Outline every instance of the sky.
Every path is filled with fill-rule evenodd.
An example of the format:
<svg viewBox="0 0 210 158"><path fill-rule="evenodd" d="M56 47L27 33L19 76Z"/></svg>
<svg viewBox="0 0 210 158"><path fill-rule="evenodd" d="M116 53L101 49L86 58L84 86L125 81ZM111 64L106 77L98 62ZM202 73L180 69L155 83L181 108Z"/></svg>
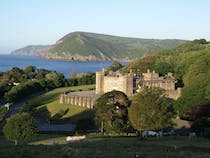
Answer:
<svg viewBox="0 0 210 158"><path fill-rule="evenodd" d="M210 0L0 0L0 54L4 54L9 53L13 50L19 48L29 45L33 45L42 44L40 45L52 44L70 32L79 31L99 33L115 35L119 36L145 38L166 39L184 39L191 40L199 38L205 38L210 41Z"/></svg>

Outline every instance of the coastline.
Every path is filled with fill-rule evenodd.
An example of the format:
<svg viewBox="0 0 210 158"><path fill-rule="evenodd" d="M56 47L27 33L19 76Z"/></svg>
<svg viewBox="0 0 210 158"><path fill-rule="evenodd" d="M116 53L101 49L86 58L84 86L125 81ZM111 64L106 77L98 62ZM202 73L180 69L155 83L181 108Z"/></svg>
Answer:
<svg viewBox="0 0 210 158"><path fill-rule="evenodd" d="M43 69L54 70L54 71L62 73L68 78L70 73L73 72L81 73L84 72L95 72L102 69L103 68L105 68L111 65L111 61L80 61L60 60L54 60L38 57L40 56L34 56L18 55L4 54L0 54L0 72L4 72L9 70L13 68L14 67L24 68L28 66L35 66L39 69ZM120 64L126 65L127 63L128 62L123 62Z"/></svg>
<svg viewBox="0 0 210 158"><path fill-rule="evenodd" d="M33 55L17 54L13 54L9 53L11 54L0 54L0 55L11 56L15 56L19 57L17 56L31 57L35 57L47 60L58 61L63 61L78 62L111 62L116 61L126 63L130 62L134 60L136 59L130 60L132 59L101 59L93 57L90 58L85 56L79 56L79 59L77 55L77 58L68 57L54 56L55 57L49 56L37 55Z"/></svg>

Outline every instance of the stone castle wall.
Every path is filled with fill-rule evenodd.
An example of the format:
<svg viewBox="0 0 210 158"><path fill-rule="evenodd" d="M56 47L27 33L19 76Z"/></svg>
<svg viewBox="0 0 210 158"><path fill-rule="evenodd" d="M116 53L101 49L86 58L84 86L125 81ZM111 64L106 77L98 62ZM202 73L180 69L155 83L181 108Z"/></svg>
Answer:
<svg viewBox="0 0 210 158"><path fill-rule="evenodd" d="M105 71L103 70L101 71L96 72L96 94L101 95L103 94L111 91L114 90L122 91L123 92L129 96L132 96L133 94L133 75L131 74L126 74L124 75L116 73L111 74L107 75L105 75Z"/></svg>
<svg viewBox="0 0 210 158"><path fill-rule="evenodd" d="M123 83L124 79L123 76L118 77L104 76L104 84L103 84L104 86L103 93L106 93L111 91L114 90L124 91Z"/></svg>
<svg viewBox="0 0 210 158"><path fill-rule="evenodd" d="M60 104L68 104L78 106L89 108L93 108L94 105L96 100L98 97L99 96L95 95L95 91L83 91L79 92L73 92L65 94L61 94L60 99Z"/></svg>
<svg viewBox="0 0 210 158"><path fill-rule="evenodd" d="M96 94L101 95L107 92L109 92L113 90L116 90L124 92L128 97L132 96L137 92L139 92L137 88L146 87L158 87L164 89L169 98L176 99L181 96L181 90L180 88L176 89L175 85L176 81L173 76L172 73L169 73L165 76L160 76L159 73L155 73L155 71L151 72L149 70L145 73L142 73L142 75L138 76L135 75L131 72L127 74L121 74L117 72L109 72L109 74L105 74L108 72L105 73L105 70L100 71L96 72Z"/></svg>
<svg viewBox="0 0 210 158"><path fill-rule="evenodd" d="M172 90L166 91L166 93L168 97L169 98L173 98L171 99L177 100L181 95L181 88L177 88L176 90Z"/></svg>

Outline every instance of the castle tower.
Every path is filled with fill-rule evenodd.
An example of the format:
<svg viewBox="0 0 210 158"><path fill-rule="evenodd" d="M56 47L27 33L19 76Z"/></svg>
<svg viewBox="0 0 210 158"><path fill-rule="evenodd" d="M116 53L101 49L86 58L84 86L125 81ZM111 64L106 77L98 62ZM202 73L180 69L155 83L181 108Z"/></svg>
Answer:
<svg viewBox="0 0 210 158"><path fill-rule="evenodd" d="M132 72L127 75L123 77L123 92L129 97L133 95L133 76Z"/></svg>
<svg viewBox="0 0 210 158"><path fill-rule="evenodd" d="M100 71L97 71L96 74L96 94L101 95L104 93L104 70Z"/></svg>

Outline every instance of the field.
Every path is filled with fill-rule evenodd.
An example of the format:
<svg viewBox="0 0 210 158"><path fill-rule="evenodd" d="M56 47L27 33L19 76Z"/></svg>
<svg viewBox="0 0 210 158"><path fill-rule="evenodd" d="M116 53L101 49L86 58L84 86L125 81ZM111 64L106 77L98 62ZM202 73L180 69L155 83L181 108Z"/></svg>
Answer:
<svg viewBox="0 0 210 158"><path fill-rule="evenodd" d="M89 117L92 113L92 111L84 107L72 106L74 105L59 104L59 98L60 94L66 91L71 91L88 90L92 89L96 86L94 85L83 85L85 86L66 87L62 88L58 88L56 89L39 96L32 99L26 103L27 106L31 106L36 107L36 114L45 118L45 119L49 119L50 118L58 122L64 122L66 121L74 123L75 122L79 119L85 118Z"/></svg>
<svg viewBox="0 0 210 158"><path fill-rule="evenodd" d="M10 158L8 157L17 158L21 158L25 157L30 158L69 158L108 158L131 158L135 157L144 158L210 158L210 142L208 139L200 138L189 139L188 137L165 137L158 139L154 138L150 138L146 140L139 141L136 137L89 137L87 142L83 143L79 143L65 144L65 136L61 135L42 135L28 145L21 145L15 146L5 141L3 137L0 137L0 157ZM56 141L60 143L60 145L39 145L42 144L48 144L53 141Z"/></svg>

